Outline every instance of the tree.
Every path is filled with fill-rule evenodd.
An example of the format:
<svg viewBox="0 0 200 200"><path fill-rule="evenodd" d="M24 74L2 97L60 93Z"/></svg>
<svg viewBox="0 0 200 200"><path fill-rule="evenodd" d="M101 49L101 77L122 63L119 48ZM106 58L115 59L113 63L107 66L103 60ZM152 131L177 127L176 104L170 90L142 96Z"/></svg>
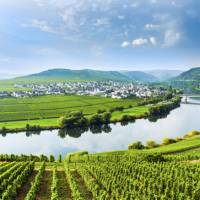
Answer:
<svg viewBox="0 0 200 200"><path fill-rule="evenodd" d="M56 161L55 160L54 156L52 155L50 155L49 161L52 162Z"/></svg>
<svg viewBox="0 0 200 200"><path fill-rule="evenodd" d="M97 112L98 114L105 113L107 111L104 109L99 109Z"/></svg>
<svg viewBox="0 0 200 200"><path fill-rule="evenodd" d="M158 145L155 141L151 140L148 140L146 143L147 147L150 148L154 148L158 146Z"/></svg>
<svg viewBox="0 0 200 200"><path fill-rule="evenodd" d="M174 143L176 143L176 140L171 138L164 138L162 141L163 146L164 145L168 145Z"/></svg>
<svg viewBox="0 0 200 200"><path fill-rule="evenodd" d="M109 112L107 112L103 114L102 117L102 121L106 124L108 124L110 121L111 117L111 113Z"/></svg>
<svg viewBox="0 0 200 200"><path fill-rule="evenodd" d="M88 122L87 118L85 118L82 112L73 112L68 115L69 116L64 116L60 117L59 122L60 127L63 128L70 128L83 127L87 125L88 123Z"/></svg>
<svg viewBox="0 0 200 200"><path fill-rule="evenodd" d="M89 124L92 125L101 125L103 121L102 118L102 116L97 114L96 114L92 115L92 116L89 121Z"/></svg>
<svg viewBox="0 0 200 200"><path fill-rule="evenodd" d="M59 163L63 162L62 161L62 155L60 153L58 159Z"/></svg>
<svg viewBox="0 0 200 200"><path fill-rule="evenodd" d="M59 119L59 126L62 128L65 126L66 118L65 116L61 116Z"/></svg>
<svg viewBox="0 0 200 200"><path fill-rule="evenodd" d="M129 150L134 149L144 149L144 145L139 141L137 141L133 143L128 146L128 148Z"/></svg>

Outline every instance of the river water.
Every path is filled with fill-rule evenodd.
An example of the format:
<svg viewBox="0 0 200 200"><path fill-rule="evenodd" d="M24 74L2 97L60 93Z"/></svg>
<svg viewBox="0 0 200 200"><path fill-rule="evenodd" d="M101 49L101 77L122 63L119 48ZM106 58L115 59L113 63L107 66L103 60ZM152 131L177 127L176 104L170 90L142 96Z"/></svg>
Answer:
<svg viewBox="0 0 200 200"><path fill-rule="evenodd" d="M196 105L182 104L180 107L174 110L166 117L153 122L147 119L140 119L127 125L122 125L119 123L111 125L104 130L100 130L86 131L81 134L80 130L73 132L66 131L67 133L56 130L50 131L43 131L37 134L23 133L0 135L0 155L5 153L10 154L43 154L48 155L52 154L57 157L60 154L64 155L69 152L86 150L90 152L97 152L127 149L128 145L134 141L138 140L144 143L151 139L160 142L163 138L168 137L174 138L178 136L182 136L192 130L200 130L200 106Z"/></svg>

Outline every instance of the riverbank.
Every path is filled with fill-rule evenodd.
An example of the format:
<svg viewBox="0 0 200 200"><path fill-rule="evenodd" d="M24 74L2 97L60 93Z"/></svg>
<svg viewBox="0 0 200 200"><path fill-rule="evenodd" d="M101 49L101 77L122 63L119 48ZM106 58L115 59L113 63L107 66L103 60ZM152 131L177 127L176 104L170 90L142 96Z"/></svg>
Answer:
<svg viewBox="0 0 200 200"><path fill-rule="evenodd" d="M61 129L61 127L59 125L59 120L58 118L55 118L51 119L31 120L20 121L8 122L4 123L0 123L0 132L1 134L6 133L27 132L25 131L39 131L48 130ZM124 109L123 111L119 112L120 111L114 112L113 112L111 117L110 124L111 124L123 121L122 120L122 116L126 115L125 114L130 116L134 118L134 120L143 118L147 118L149 115L149 107L147 106L139 106L134 108L128 109ZM27 123L30 127L28 129L27 127Z"/></svg>
<svg viewBox="0 0 200 200"><path fill-rule="evenodd" d="M111 114L111 118L109 119L109 123L123 122L127 122L137 120L135 119L147 118L152 116L155 117L161 114L167 114L172 110L180 105L180 98L176 97L174 98L162 103L163 102L156 101L154 102L159 102L155 104L139 105L135 104L135 106L128 106L128 108L120 107L116 107L111 109L115 109L116 109L109 114ZM52 118L48 119L28 120L19 121L7 122L0 122L0 132L1 134L10 133L20 132L35 131L37 131L59 129L63 128L59 123L59 119L57 118ZM88 120L89 118L94 115L84 115ZM160 110L160 112L155 112L155 109ZM151 113L153 109L154 113ZM117 109L115 108L119 108L121 109Z"/></svg>
<svg viewBox="0 0 200 200"><path fill-rule="evenodd" d="M200 141L200 137L198 134L197 136L189 137L186 138L175 143L166 145L160 146L156 148L145 149L137 150L139 149L125 150L119 150L107 152L104 152L92 154L91 155L101 156L105 156L110 155L108 156L126 155L152 153L158 153L166 155L177 154L184 154L188 152L196 152L200 153ZM200 156L200 154L199 153L199 158Z"/></svg>

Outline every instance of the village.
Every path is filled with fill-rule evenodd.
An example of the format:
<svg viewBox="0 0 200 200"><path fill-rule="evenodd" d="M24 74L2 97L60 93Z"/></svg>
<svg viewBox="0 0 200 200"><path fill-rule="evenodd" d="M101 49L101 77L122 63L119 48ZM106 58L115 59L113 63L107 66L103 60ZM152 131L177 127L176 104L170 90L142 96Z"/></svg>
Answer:
<svg viewBox="0 0 200 200"><path fill-rule="evenodd" d="M137 83L129 83L110 81L95 81L93 82L68 82L46 83L42 84L37 83L19 84L14 84L15 91L10 92L6 91L0 92L0 97L13 97L18 98L35 96L52 95L98 95L103 97L120 98L127 98L131 96L135 96L140 98L152 96L157 96L166 92L166 90L162 88L155 88L145 84Z"/></svg>

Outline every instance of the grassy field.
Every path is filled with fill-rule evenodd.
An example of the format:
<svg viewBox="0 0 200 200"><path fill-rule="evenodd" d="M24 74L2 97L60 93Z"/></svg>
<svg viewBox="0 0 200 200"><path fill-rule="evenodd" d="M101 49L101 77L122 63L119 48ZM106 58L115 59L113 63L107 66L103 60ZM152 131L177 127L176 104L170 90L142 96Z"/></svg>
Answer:
<svg viewBox="0 0 200 200"><path fill-rule="evenodd" d="M7 122L0 122L0 128L3 127L5 127L9 129L16 129L16 128L18 129L26 127L27 124L34 126L34 125L38 125L42 127L52 126L56 126L60 125L58 123L58 118L54 118L50 119L46 119L30 120L15 121Z"/></svg>
<svg viewBox="0 0 200 200"><path fill-rule="evenodd" d="M106 152L98 153L94 155L108 155L112 156L117 155L131 155L137 153L157 153L168 154L181 153L192 152L196 152L194 151L200 152L200 136L196 136L194 137L188 138L176 143L171 144L162 146L156 148L140 150L121 150Z"/></svg>
<svg viewBox="0 0 200 200"><path fill-rule="evenodd" d="M18 91L29 91L32 89L30 88L15 88L14 85L15 83L11 81L6 80L4 81L0 80L0 92L5 91L9 92Z"/></svg>
<svg viewBox="0 0 200 200"><path fill-rule="evenodd" d="M112 120L118 120L125 114L137 116L143 115L148 112L148 108L144 106L137 107L137 103L142 100L137 98L129 99L118 99L106 98L95 96L76 96L56 95L50 96L44 96L25 98L4 98L0 99L0 127L12 128L25 128L26 124L35 125L39 125L43 127L48 126L58 126L58 118L63 115L64 115L73 111L81 111L84 115L89 116L96 113L100 109L104 109L108 111L112 108L122 106L126 109L121 112L114 112L113 115ZM129 108L130 105L133 108Z"/></svg>
<svg viewBox="0 0 200 200"><path fill-rule="evenodd" d="M129 108L122 111L117 111L113 113L111 120L116 121L120 120L121 119L123 115L128 115L133 116L137 118L137 117L144 116L144 114L149 112L149 110L148 106L137 106L139 107Z"/></svg>
<svg viewBox="0 0 200 200"><path fill-rule="evenodd" d="M147 150L147 152L156 153L154 152L165 153L172 153L185 152L193 150L197 148L200 148L200 136L196 136L196 137L189 138L179 142L173 144L162 146L160 147Z"/></svg>

